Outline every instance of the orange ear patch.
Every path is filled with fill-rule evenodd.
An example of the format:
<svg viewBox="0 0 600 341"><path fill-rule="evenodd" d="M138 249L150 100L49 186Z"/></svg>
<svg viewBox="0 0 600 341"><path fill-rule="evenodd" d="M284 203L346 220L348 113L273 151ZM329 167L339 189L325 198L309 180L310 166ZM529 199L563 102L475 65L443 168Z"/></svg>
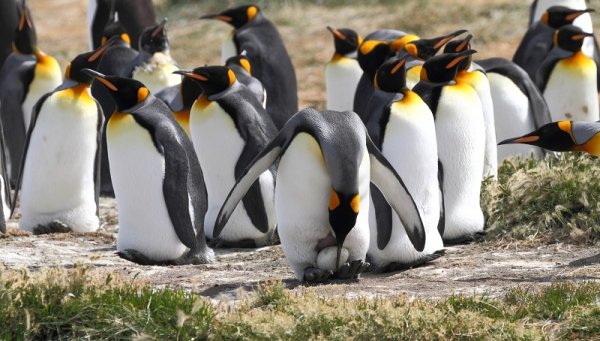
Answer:
<svg viewBox="0 0 600 341"><path fill-rule="evenodd" d="M334 191L331 192L329 207L330 212L331 211L336 209L340 204L340 200L336 192Z"/></svg>
<svg viewBox="0 0 600 341"><path fill-rule="evenodd" d="M354 196L350 203L351 209L352 209L354 213L358 214L359 213L360 203L360 195L356 194L358 195Z"/></svg>
<svg viewBox="0 0 600 341"><path fill-rule="evenodd" d="M144 101L148 96L149 95L149 91L148 88L144 87L140 87L137 94L138 99L138 103L140 103Z"/></svg>

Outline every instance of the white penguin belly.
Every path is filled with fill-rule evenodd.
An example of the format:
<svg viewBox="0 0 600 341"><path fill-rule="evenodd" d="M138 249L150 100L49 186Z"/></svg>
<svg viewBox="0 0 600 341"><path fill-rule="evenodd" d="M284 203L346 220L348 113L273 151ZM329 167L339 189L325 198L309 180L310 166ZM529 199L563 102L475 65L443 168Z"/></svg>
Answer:
<svg viewBox="0 0 600 341"><path fill-rule="evenodd" d="M233 38L235 31L231 31L225 40L222 46L221 51L221 64L225 64L226 60L231 57L234 56L238 55L237 47L236 46L234 42ZM240 54L243 51L239 51Z"/></svg>
<svg viewBox="0 0 600 341"><path fill-rule="evenodd" d="M391 262L411 263L426 255L431 254L443 248L443 242L438 229L438 225L440 214L440 194L438 182L438 161L436 135L433 115L427 106L414 92L410 102L399 101L393 105L390 117L386 127L382 151L384 155L401 177L416 203L424 225L426 237L425 249L421 252L416 251L411 243L401 222L396 213L392 209L392 232L390 240L386 247L381 251L377 245L377 224L373 207L370 212L371 238L369 251L370 259L378 266L384 266Z"/></svg>
<svg viewBox="0 0 600 341"><path fill-rule="evenodd" d="M353 103L357 85L363 73L359 65L357 60L345 57L343 57L337 61L328 63L326 67L327 110L353 111Z"/></svg>
<svg viewBox="0 0 600 341"><path fill-rule="evenodd" d="M51 91L52 91L61 84L62 77L58 69L58 73L54 72L46 73L36 64L33 81L30 84L24 101L22 104L25 126L25 130L28 130L31 118L33 108L36 103L42 96Z"/></svg>
<svg viewBox="0 0 600 341"><path fill-rule="evenodd" d="M94 180L95 155L97 150L97 129L98 115L97 108L88 91L77 100L72 97L72 89L67 89L53 94L44 103L31 136L23 173L20 205L22 216L20 223L22 229L31 231L38 225L45 225L55 220L62 222L77 232L89 232L99 229L99 220L96 214L95 189Z"/></svg>
<svg viewBox="0 0 600 341"><path fill-rule="evenodd" d="M117 250L121 251L129 249L134 249L151 259L158 261L175 259L183 255L188 249L179 239L169 216L163 191L163 182L165 175L165 169L164 158L157 150L148 131L137 124L132 116L114 113L110 120L107 129L107 143L110 168L119 214L119 228L117 240Z"/></svg>
<svg viewBox="0 0 600 341"><path fill-rule="evenodd" d="M148 88L150 92L155 94L164 88L180 84L181 82L181 76L173 73L175 71L179 69L174 63L170 56L163 53L156 52L148 62L142 65L138 66L134 69L132 78L140 81Z"/></svg>
<svg viewBox="0 0 600 341"><path fill-rule="evenodd" d="M244 141L239 134L233 120L216 102L212 102L200 112L195 104L192 109L190 120L190 129L195 150L202 168L208 196L208 209L205 219L205 233L208 238L213 238L213 230L215 221L220 209L228 194L235 184L235 167L245 145ZM226 241L239 241L245 239L259 240L265 238L265 234L259 231L252 223L242 202L239 203L219 237ZM263 200L267 205L267 213L274 214L273 204L273 177L270 171L265 171L259 178ZM270 219L269 231L273 229L275 224L275 219Z"/></svg>
<svg viewBox="0 0 600 341"><path fill-rule="evenodd" d="M438 105L435 122L439 157L443 165L444 179L443 189L445 202L445 222L444 239L458 238L483 230L484 219L480 204L481 175L483 171L485 135L483 115L480 101L475 91L468 85L444 86Z"/></svg>
<svg viewBox="0 0 600 341"><path fill-rule="evenodd" d="M596 121L600 119L597 89L597 76L595 63L590 59L580 54L565 60L559 61L556 65L551 74L543 94L549 108L551 115L553 121L565 120L582 121Z"/></svg>
<svg viewBox="0 0 600 341"><path fill-rule="evenodd" d="M275 192L275 205L277 214L278 230L283 250L289 263L299 280L303 279L305 269L309 267L316 267L318 252L316 248L319 241L334 231L330 228L328 207L332 188L331 181L318 142L310 135L306 133L299 133L290 144L281 159L279 165L277 175L277 184ZM348 235L343 245L348 251L348 260L365 259L369 243L369 229L368 225L370 164L366 150L359 171L359 182L360 209L355 226Z"/></svg>
<svg viewBox="0 0 600 341"><path fill-rule="evenodd" d="M488 77L494 106L494 119L497 143L506 139L524 135L536 129L528 98L511 79L497 73L488 73ZM543 154L540 148L522 144L509 144L507 145L498 146L497 155L499 163L506 158L511 157L529 157L533 155L536 158L541 158Z"/></svg>

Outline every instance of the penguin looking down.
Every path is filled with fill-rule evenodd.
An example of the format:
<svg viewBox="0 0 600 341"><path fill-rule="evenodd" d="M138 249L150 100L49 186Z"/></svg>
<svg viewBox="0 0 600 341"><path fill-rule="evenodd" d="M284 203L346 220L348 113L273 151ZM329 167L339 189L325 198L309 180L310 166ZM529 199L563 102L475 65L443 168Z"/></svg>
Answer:
<svg viewBox="0 0 600 341"><path fill-rule="evenodd" d="M328 110L347 111L352 111L353 99L359 81L363 73L357 60L357 51L362 42L362 37L353 30L344 28L336 29L327 25L327 28L333 37L335 49L333 56L326 66L325 72L327 97L326 98L326 106Z"/></svg>
<svg viewBox="0 0 600 341"><path fill-rule="evenodd" d="M201 169L192 144L183 130L175 120L164 103L153 96L141 82L123 77L106 75L87 69L87 73L94 76L97 81L108 90L115 103L116 110L110 117L106 130L108 152L119 214L119 229L117 239L117 253L123 258L143 265L162 264L201 264L213 262L213 252L206 244L203 225L207 206L206 190Z"/></svg>
<svg viewBox="0 0 600 341"><path fill-rule="evenodd" d="M267 96L266 108L277 128L281 128L285 123L298 109L297 85L295 71L281 36L273 23L269 20L256 5L245 5L225 10L221 13L202 16L201 19L216 19L227 23L235 27L230 38L225 42L221 57L223 62L233 55L237 55L244 51L252 67L252 75L261 81L266 90Z"/></svg>
<svg viewBox="0 0 600 341"><path fill-rule="evenodd" d="M225 66L233 71L237 80L248 88L252 92L262 105L266 109L266 101L267 95L266 90L261 82L252 75L252 66L244 51L239 55L230 57L225 62Z"/></svg>
<svg viewBox="0 0 600 341"><path fill-rule="evenodd" d="M101 139L104 117L100 106L92 97L89 89L93 78L82 70L96 68L109 45L104 45L95 51L87 52L76 57L67 65L64 83L53 91L43 96L35 105L20 167L19 180L15 189L15 199L21 190L20 203L21 218L19 225L22 230L31 231L37 234L72 231L77 232L93 232L99 228L99 187ZM12 211L14 212L17 199L13 200Z"/></svg>
<svg viewBox="0 0 600 341"><path fill-rule="evenodd" d="M176 72L197 82L203 90L202 95L193 104L190 114L190 128L193 144L203 171L208 197L208 209L205 220L205 234L210 240L218 237L212 229L221 206L226 199L226 195L240 177L244 170L277 133L277 129L262 105L250 90L237 80L232 70L223 66L207 66L189 70L182 70ZM276 223L273 198L275 185L275 173L266 169L253 184L243 199L243 204L232 215L227 226L215 242L217 246L240 247L259 247L274 243L274 231Z"/></svg>

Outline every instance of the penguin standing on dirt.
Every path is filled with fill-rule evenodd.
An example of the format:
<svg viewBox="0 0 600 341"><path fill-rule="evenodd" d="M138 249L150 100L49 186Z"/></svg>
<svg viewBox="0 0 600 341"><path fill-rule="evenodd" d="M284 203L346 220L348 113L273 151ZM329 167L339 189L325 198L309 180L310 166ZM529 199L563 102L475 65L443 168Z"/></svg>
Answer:
<svg viewBox="0 0 600 341"><path fill-rule="evenodd" d="M239 55L230 57L225 62L225 66L233 71L238 81L249 89L262 104L263 108L266 108L266 99L267 97L266 90L260 81L252 75L252 66L244 51Z"/></svg>
<svg viewBox="0 0 600 341"><path fill-rule="evenodd" d="M13 212L21 188L20 207L21 216L20 229L38 234L71 231L78 232L93 232L99 228L99 160L104 117L100 106L92 97L89 89L93 78L81 70L89 68L96 68L102 55L107 50L108 44L96 50L79 55L68 64L65 74L65 80L61 86L41 98L35 106L26 142L12 208Z"/></svg>
<svg viewBox="0 0 600 341"><path fill-rule="evenodd" d="M327 26L334 38L335 52L329 63L327 63L325 73L326 79L327 102L326 106L328 110L347 111L351 111L353 104L353 95L355 94L358 83L363 73L357 60L357 52L358 48L362 42L362 38L354 30L348 29L337 29Z"/></svg>
<svg viewBox="0 0 600 341"><path fill-rule="evenodd" d="M167 19L165 18L158 24L146 28L140 37L139 44L139 54L131 63L131 78L138 80L147 86L152 93L157 93L161 90L169 86L178 85L181 81L181 77L172 73L179 69L176 62L172 59L169 49L169 42L166 27Z"/></svg>
<svg viewBox="0 0 600 341"><path fill-rule="evenodd" d="M485 72L479 65L472 63L472 56L469 56L460 62L456 78L457 83L465 83L471 86L477 93L481 102L485 126L485 156L484 163L483 178L492 177L496 177L498 172L497 149L497 142L495 129L494 112L494 108L489 81ZM469 35L463 39L448 42L444 49L444 53L457 53L471 49L471 43L472 35Z"/></svg>
<svg viewBox="0 0 600 341"><path fill-rule="evenodd" d="M249 165L238 180L225 201L217 218L214 233L215 237L221 233L238 203L258 177L278 160L277 183L275 195L279 234L284 253L298 279L309 282L322 282L332 277L344 279L357 278L368 266L365 259L369 244L369 189L371 181L379 188L399 216L414 247L422 252L425 244L425 234L419 211L401 179L370 139L362 122L355 113L330 111L319 112L313 109L304 109L290 119L279 133Z"/></svg>
<svg viewBox="0 0 600 341"><path fill-rule="evenodd" d="M152 0L89 0L88 5L88 24L90 28L90 42L94 49L102 45L102 37L106 26L112 21L115 14L117 14L125 29L129 34L133 42L138 42L142 33L146 28L155 24L156 20L155 10ZM133 48L138 49L137 44Z"/></svg>
<svg viewBox="0 0 600 341"><path fill-rule="evenodd" d="M172 112L176 120L184 130L189 138L192 138L189 126L190 112L193 104L202 93L202 89L198 83L187 77L183 77L180 84L169 87L156 94L156 97L166 103L169 108Z"/></svg>
<svg viewBox="0 0 600 341"><path fill-rule="evenodd" d="M268 20L259 8L254 5L245 5L226 10L218 14L204 15L201 19L217 19L228 23L234 27L232 34L225 43L221 56L223 62L233 55L237 55L245 51L253 70L252 75L260 80L266 89L267 95L267 103L266 108L277 128L281 128L290 117L298 111L297 85L295 71L282 39L274 24Z"/></svg>
<svg viewBox="0 0 600 341"><path fill-rule="evenodd" d="M481 179L483 173L485 145L485 125L481 102L477 93L471 86L465 83L454 83L459 63L475 52L473 49L457 53L449 53L431 57L423 66L421 73L421 80L413 89L427 104L434 115L439 159L443 170L443 184L442 188L445 216L443 238L446 243L460 243L475 240L483 233L484 219L480 204Z"/></svg>
<svg viewBox="0 0 600 341"><path fill-rule="evenodd" d="M580 16L589 12L593 12L593 9L578 10L563 6L552 6L545 11L540 20L535 23L526 33L522 40L513 57L513 61L527 72L531 78L534 78L537 70L546 57L550 52L553 46L553 38L556 30L563 26L571 24Z"/></svg>
<svg viewBox="0 0 600 341"><path fill-rule="evenodd" d="M2 104L2 111L0 115L3 131L7 145L10 166L9 171L11 182L15 183L17 179L27 131L31 117L32 110L35 104L42 96L51 91L62 83L62 74L59 64L53 57L42 52L37 46L37 38L33 21L29 10L24 0L19 6L19 21L15 32L13 45L14 51L6 60L0 72L0 100Z"/></svg>
<svg viewBox="0 0 600 341"><path fill-rule="evenodd" d="M568 151L581 152L586 152L595 156L600 156L600 122L574 121L560 121L549 123L532 132L519 137L510 138L500 142L499 145L516 144L523 144L537 146L551 151L562 152Z"/></svg>
<svg viewBox="0 0 600 341"><path fill-rule="evenodd" d="M370 238L369 261L381 271L395 271L418 265L439 257L443 251L443 243L442 239L444 214L441 191L442 169L438 169L438 161L435 125L432 112L419 96L406 87L406 71L405 66L408 54L400 58L394 57L382 65L377 72L374 85L378 90L393 94L393 98L380 113L370 115L367 125L369 134L375 144L405 182L407 189L411 193L422 218L426 237L425 246L422 252L416 251L410 241L404 227L376 186L371 185Z"/></svg>
<svg viewBox="0 0 600 341"><path fill-rule="evenodd" d="M117 253L124 258L142 265L161 264L199 264L213 262L213 252L206 244L203 225L207 206L206 191L201 169L191 143L164 103L153 96L143 84L136 80L115 76L107 76L88 69L88 73L109 90L114 99L116 108L107 125L108 150L119 214L119 230L117 240Z"/></svg>
<svg viewBox="0 0 600 341"><path fill-rule="evenodd" d="M585 37L593 36L593 34L584 32L578 27L573 25L566 25L557 30L554 37L554 47L537 71L535 82L546 100L553 121L567 120L584 121L595 121L600 120L598 94L598 66L595 61L583 53L581 49Z"/></svg>
<svg viewBox="0 0 600 341"><path fill-rule="evenodd" d="M544 99L534 83L526 72L514 62L501 58L492 58L484 60L480 60L476 63L484 69L488 77L494 110L494 123L497 141L501 141L512 136L521 135L540 127L545 124L551 122L550 112ZM528 157L532 155L536 158L540 158L545 154L539 147L525 145L514 145L496 149L499 163L507 157Z"/></svg>
<svg viewBox="0 0 600 341"><path fill-rule="evenodd" d="M213 229L220 208L225 200L228 192L235 184L250 163L278 132L276 128L265 110L249 89L237 81L232 69L222 66L198 67L192 71L178 71L176 72L197 81L204 93L193 103L190 116L190 127L193 143L204 175L208 196L208 209L205 220L205 234L210 239L217 239ZM276 222L274 204L275 175L271 170L265 170L254 183L243 199L243 204L233 213L227 227L215 242L219 246L244 247L257 247L272 244Z"/></svg>
<svg viewBox="0 0 600 341"><path fill-rule="evenodd" d="M0 2L0 68L1 68L5 60L12 52L12 44L15 32L15 27L17 27L19 21L19 17L17 7L17 0L5 0Z"/></svg>

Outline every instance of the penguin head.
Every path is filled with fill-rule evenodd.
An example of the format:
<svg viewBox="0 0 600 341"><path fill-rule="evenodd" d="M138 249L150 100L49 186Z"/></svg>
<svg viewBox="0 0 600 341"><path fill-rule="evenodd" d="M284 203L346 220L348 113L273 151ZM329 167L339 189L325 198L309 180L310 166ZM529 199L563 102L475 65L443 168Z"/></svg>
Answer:
<svg viewBox="0 0 600 341"><path fill-rule="evenodd" d="M146 28L140 36L139 43L140 50L144 51L152 55L157 52L161 52L165 51L169 49L169 41L167 35L167 31L166 26L167 20L165 17L160 23Z"/></svg>
<svg viewBox="0 0 600 341"><path fill-rule="evenodd" d="M89 84L93 81L94 77L88 73L83 71L85 69L91 69L93 70L97 68L100 62L101 58L114 40L111 41L95 50L81 54L76 57L67 65L65 73L65 78L78 82L78 83Z"/></svg>
<svg viewBox="0 0 600 341"><path fill-rule="evenodd" d="M329 211L329 223L334 232L337 243L338 253L338 257L344 242L348 234L349 234L356 224L357 217L360 210L360 197L357 189L354 191L340 191L333 188L330 194ZM336 263L339 264L339 257Z"/></svg>
<svg viewBox="0 0 600 341"><path fill-rule="evenodd" d="M406 71L405 66L408 55L404 53L403 57L394 57L385 62L377 71L374 82L374 87L380 90L391 93L399 93L406 89Z"/></svg>
<svg viewBox="0 0 600 341"><path fill-rule="evenodd" d="M430 58L423 64L421 72L421 80L436 83L446 83L454 81L459 67L460 62L469 56L477 52L474 50L468 50L458 53L448 53L437 56L434 56Z"/></svg>
<svg viewBox="0 0 600 341"><path fill-rule="evenodd" d="M330 31L334 38L335 52L337 55L344 56L356 52L358 48L362 42L362 37L355 31L351 29L341 28L343 29L336 29L328 25L327 28Z"/></svg>
<svg viewBox="0 0 600 341"><path fill-rule="evenodd" d="M403 49L413 56L414 58L426 61L427 60L432 57L447 43L451 40L460 35L468 31L467 30L461 29L447 35L442 36L430 39L420 39L411 41L402 45Z"/></svg>
<svg viewBox="0 0 600 341"><path fill-rule="evenodd" d="M131 39L129 35L122 24L118 20L118 18L114 18L116 19L108 22L103 31L101 39L101 45L107 44L108 40L115 36L128 44L131 44Z"/></svg>
<svg viewBox="0 0 600 341"><path fill-rule="evenodd" d="M251 64L249 60L246 55L246 51L242 51L242 53L236 56L233 56L227 59L225 63L225 66L230 67L228 66L236 65L240 66L245 70L247 71L249 75L252 75L251 69L252 70Z"/></svg>
<svg viewBox="0 0 600 341"><path fill-rule="evenodd" d="M585 13L595 12L593 9L578 10L563 6L551 6L546 10L542 16L541 21L548 26L552 28L557 29L565 25L572 24L574 20Z"/></svg>
<svg viewBox="0 0 600 341"><path fill-rule="evenodd" d="M391 46L389 42L378 40L365 40L359 47L357 59L362 70L373 79L376 71L389 57L393 55L393 51L391 50Z"/></svg>
<svg viewBox="0 0 600 341"><path fill-rule="evenodd" d="M143 102L150 96L150 93L143 83L133 79L116 76L105 75L90 69L84 69L83 72L88 74L105 87L115 103L116 109L119 112L126 112L130 109Z"/></svg>
<svg viewBox="0 0 600 341"><path fill-rule="evenodd" d="M455 40L448 42L444 48L444 53L457 53L471 49L471 45L470 42L473 36L470 34L463 39ZM464 59L459 63L458 70L466 70L470 67L472 60L472 55L470 55Z"/></svg>
<svg viewBox="0 0 600 341"><path fill-rule="evenodd" d="M546 124L534 131L528 134L519 137L507 139L500 142L498 145L511 144L526 144L535 146L554 151L572 151L576 144L574 141L572 133L572 121L558 121Z"/></svg>
<svg viewBox="0 0 600 341"><path fill-rule="evenodd" d="M260 10L258 6L254 5L245 5L237 7L228 9L220 13L215 14L211 14L200 17L200 19L216 19L230 24L236 29L240 28L252 21L260 14Z"/></svg>
<svg viewBox="0 0 600 341"><path fill-rule="evenodd" d="M35 28L30 11L26 4L26 1L22 1L19 5L17 9L19 20L15 33L13 41L13 50L18 53L23 54L34 54L37 48L37 37Z"/></svg>
<svg viewBox="0 0 600 341"><path fill-rule="evenodd" d="M174 72L174 73L183 75L190 78L198 83L206 96L209 96L220 93L226 90L235 83L236 79L235 75L232 70L224 66L206 66L202 67L199 67L192 70L179 70Z"/></svg>
<svg viewBox="0 0 600 341"><path fill-rule="evenodd" d="M199 83L194 80L190 77L183 77L180 86L180 92L182 100L183 106L185 108L191 108L195 100L201 95L203 90Z"/></svg>
<svg viewBox="0 0 600 341"><path fill-rule="evenodd" d="M580 51L583 44L584 39L587 37L594 37L593 33L587 33L577 26L571 25L566 25L555 31L553 41L555 46L568 51L572 52L576 52Z"/></svg>

